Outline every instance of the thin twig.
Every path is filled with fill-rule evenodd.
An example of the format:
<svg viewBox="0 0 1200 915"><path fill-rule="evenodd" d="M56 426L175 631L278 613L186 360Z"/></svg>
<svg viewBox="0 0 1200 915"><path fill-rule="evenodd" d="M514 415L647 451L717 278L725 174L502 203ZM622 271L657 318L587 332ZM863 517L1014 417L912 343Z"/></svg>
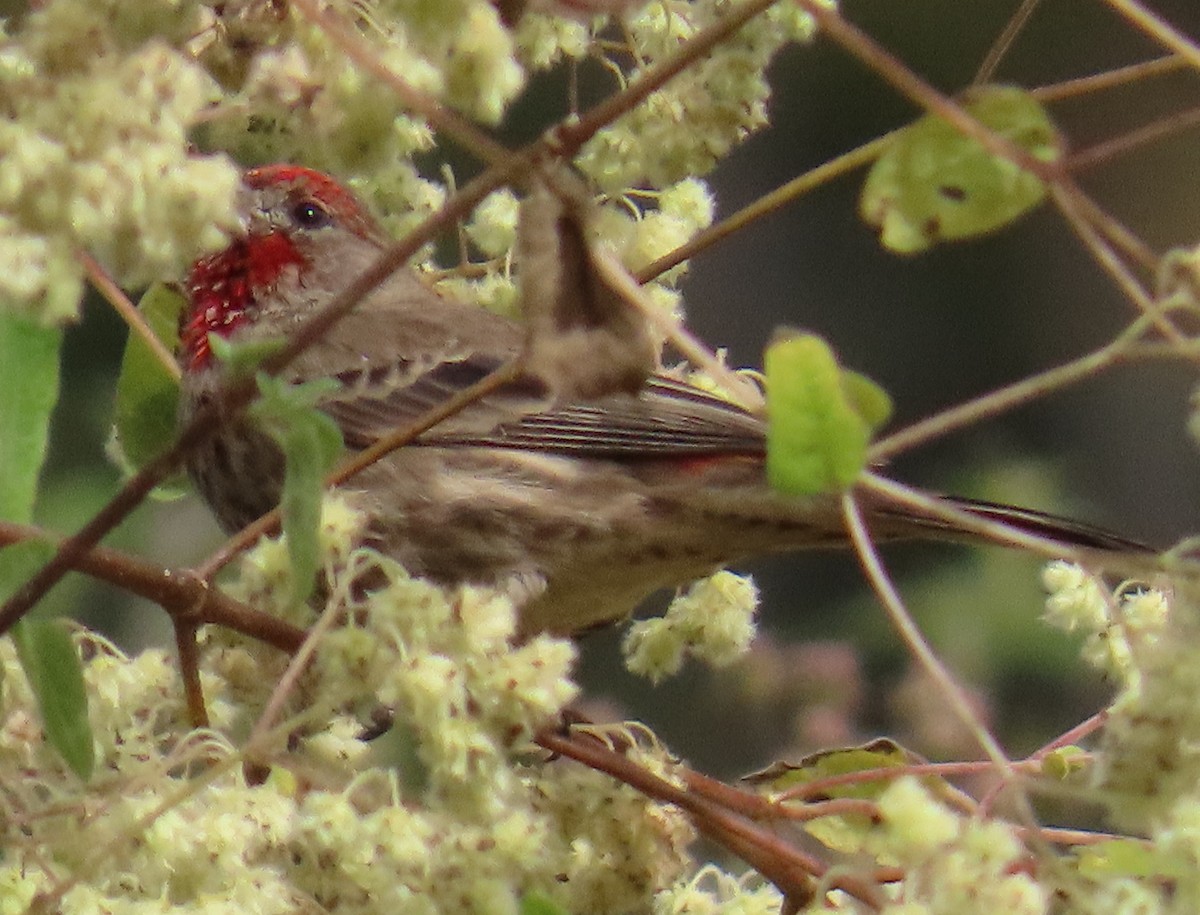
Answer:
<svg viewBox="0 0 1200 915"><path fill-rule="evenodd" d="M299 11L308 21L318 28L358 66L387 86L407 108L424 118L434 129L449 137L481 161L489 165L501 164L513 154L511 150L489 137L460 115L415 88L383 62L378 54L359 33L351 29L331 8L319 6L314 0L292 0L292 7Z"/></svg>
<svg viewBox="0 0 1200 915"><path fill-rule="evenodd" d="M1022 530L1001 522L982 518L935 497L869 472L862 475L859 484L863 491L872 493L897 507L946 521L956 529L983 537L992 542L1021 549L1049 559L1062 559L1070 562L1083 563L1085 556L1080 548Z"/></svg>
<svg viewBox="0 0 1200 915"><path fill-rule="evenodd" d="M81 557L73 569L159 605L175 620L188 619L194 624L220 625L289 653L297 650L304 637L304 631L276 617L256 611L208 586L191 571L165 568L110 548L97 547ZM59 539L39 528L0 521L0 545L31 541L57 543Z"/></svg>
<svg viewBox="0 0 1200 915"><path fill-rule="evenodd" d="M324 487L336 486L374 463L388 453L412 442L422 434L515 378L519 369L519 362L514 358L445 401L431 408L411 423L378 440L372 445L349 458L328 474L324 481ZM229 538L221 547L196 569L196 574L208 582L239 553L261 538L277 531L281 520L281 513L278 506Z"/></svg>
<svg viewBox="0 0 1200 915"><path fill-rule="evenodd" d="M142 339L156 359L177 383L181 377L181 369L174 356L149 326L144 316L98 261L85 251L80 251L77 255L91 283L120 316L133 333Z"/></svg>
<svg viewBox="0 0 1200 915"><path fill-rule="evenodd" d="M1149 246L1078 187L1069 172L1056 184L1050 186L1050 192L1061 211L1066 205L1074 210L1083 223L1092 227L1135 263L1150 274L1156 271L1159 264L1159 258Z"/></svg>
<svg viewBox="0 0 1200 915"><path fill-rule="evenodd" d="M1200 107L1194 107L1155 120L1136 129L1070 154L1066 157L1066 167L1074 174L1109 162L1127 153L1165 137L1181 132L1200 124Z"/></svg>
<svg viewBox="0 0 1200 915"><path fill-rule="evenodd" d="M881 438L872 445L869 452L869 461L873 464L884 462L923 444L1006 412L1075 383L1092 377L1120 363L1124 355L1124 349L1119 340L1072 360L947 409Z"/></svg>
<svg viewBox="0 0 1200 915"><path fill-rule="evenodd" d="M779 801L803 801L811 795L827 795L834 790L850 786L892 780L905 776L934 776L941 778L978 775L995 770L994 762L987 760L974 760L965 762L925 763L911 763L897 766L868 769L820 777L810 782L781 791L778 795ZM1013 767L1019 770L1039 768L1025 761L1013 761Z"/></svg>
<svg viewBox="0 0 1200 915"><path fill-rule="evenodd" d="M1170 54L1096 74L1085 76L1031 89L1029 93L1042 102L1055 102L1112 88L1125 86L1138 80L1175 72L1186 67L1188 62L1177 55Z"/></svg>
<svg viewBox="0 0 1200 915"><path fill-rule="evenodd" d="M1014 163L1047 183L1059 180L1061 169L1057 163L1040 160L1027 150L989 128L948 97L917 76L897 58L859 29L840 16L837 12L815 0L797 0L800 6L817 20L821 29L849 52L886 80L892 87L924 109L945 120L961 133L974 140L990 153Z"/></svg>
<svg viewBox="0 0 1200 915"><path fill-rule="evenodd" d="M1140 262L1152 267L1156 260L1143 244L1084 195L1072 181L1062 162L1040 160L1021 147L985 126L952 100L924 81L867 35L815 0L798 0L801 6L817 19L822 28L845 48L879 74L904 95L949 123L964 135L973 139L989 152L1014 163L1042 180L1059 201L1067 197L1074 200L1073 210L1083 218L1099 226L1103 232L1123 247Z"/></svg>
<svg viewBox="0 0 1200 915"><path fill-rule="evenodd" d="M1102 727L1107 722L1108 714L1105 710L1091 716L1083 722L1071 728L1027 757L1026 762L1036 765L1032 775L1041 771L1046 756L1062 747L1076 742ZM990 811L999 793L994 790L984 795L980 801L980 809L984 812Z"/></svg>
<svg viewBox="0 0 1200 915"><path fill-rule="evenodd" d="M1039 4L1042 0L1022 0L1021 4L1009 19L999 35L984 57L972 81L972 85L978 85L991 81L1003 57L1011 47Z"/></svg>
<svg viewBox="0 0 1200 915"><path fill-rule="evenodd" d="M892 142L894 131L840 155L800 175L773 191L759 198L736 213L699 233L694 238L634 273L635 280L644 284L756 221L780 209L797 198L826 183L874 160Z"/></svg>
<svg viewBox="0 0 1200 915"><path fill-rule="evenodd" d="M759 413L764 409L765 401L760 389L727 366L718 358L676 318L645 300L645 295L638 283L612 255L601 250L594 252L593 260L610 287L614 290L691 363L709 374L732 398L749 411Z"/></svg>
<svg viewBox="0 0 1200 915"><path fill-rule="evenodd" d="M1028 797L1022 788L1017 769L976 714L966 694L934 652L911 616L883 565L854 496L846 492L841 500L848 532L856 554L869 582L902 640L919 665L938 687L956 716L974 737L992 763L1002 782L1011 788L1019 817L1033 832L1040 829Z"/></svg>
<svg viewBox="0 0 1200 915"><path fill-rule="evenodd" d="M173 619L177 650L189 719L194 728L209 727L209 719L201 683L198 648L196 641L197 626L189 620Z"/></svg>
<svg viewBox="0 0 1200 915"><path fill-rule="evenodd" d="M1074 744L1103 727L1108 721L1109 714L1106 708L1091 716L1060 735L1031 754L1027 759L1040 762L1049 754L1065 746Z"/></svg>
<svg viewBox="0 0 1200 915"><path fill-rule="evenodd" d="M1167 339L1177 343L1184 343L1188 337L1171 322L1168 315L1156 305L1154 298L1143 287L1097 229L1096 223L1081 209L1081 205L1089 201L1082 195L1062 192L1061 188L1051 188L1051 193L1060 211L1066 218L1069 225L1097 262L1115 282L1118 287L1143 315L1153 321L1154 325Z"/></svg>
<svg viewBox="0 0 1200 915"><path fill-rule="evenodd" d="M254 725L244 747L244 753L247 758L254 758L267 743L268 733L281 713L284 703L293 690L312 658L320 641L338 620L342 609L335 600L330 599L315 625L311 627L298 651L294 653L283 675L276 684L266 704Z"/></svg>
<svg viewBox="0 0 1200 915"><path fill-rule="evenodd" d="M778 0L747 0L721 18L690 37L674 55L657 63L643 72L621 92L598 105L577 121L563 124L551 131L556 141L571 155L604 126L630 110L656 90L697 60L705 56L749 21L764 12Z"/></svg>
<svg viewBox="0 0 1200 915"><path fill-rule="evenodd" d="M1194 69L1200 70L1200 48L1185 35L1135 0L1105 0L1109 6L1133 23L1136 27L1165 48L1180 56Z"/></svg>
<svg viewBox="0 0 1200 915"><path fill-rule="evenodd" d="M573 759L599 771L606 773L656 800L677 806L689 813L696 828L711 839L732 850L766 876L788 897L812 895L811 878L825 875L828 869L822 862L785 842L773 833L713 803L669 782L594 739L548 730L537 735L536 742L551 753ZM841 889L874 908L882 907L883 899L876 885L855 875L843 874L831 878L833 888Z"/></svg>

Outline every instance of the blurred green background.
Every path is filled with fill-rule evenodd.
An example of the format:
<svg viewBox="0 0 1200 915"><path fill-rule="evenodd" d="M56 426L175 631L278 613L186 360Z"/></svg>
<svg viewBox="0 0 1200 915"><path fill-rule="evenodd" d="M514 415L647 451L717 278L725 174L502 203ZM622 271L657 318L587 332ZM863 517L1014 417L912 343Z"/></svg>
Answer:
<svg viewBox="0 0 1200 915"><path fill-rule="evenodd" d="M698 257L684 286L692 328L708 342L728 348L732 364L756 365L774 326L785 323L815 330L833 343L844 362L883 383L897 403L893 428L1100 346L1131 320L1132 310L1049 206L992 237L905 259L882 250L855 212L861 172L822 189ZM972 755L933 692L916 679L848 556L774 558L751 567L763 590L763 615L770 637L743 667L720 675L692 669L655 690L621 672L612 632L583 639L583 674L590 695L611 698L609 712L646 719L674 749L710 771L731 775L765 764L782 753L888 733L935 757ZM891 469L904 481L1067 513L1163 546L1194 531L1200 484L1197 450L1184 431L1192 374L1179 364L1128 367L908 455ZM1072 640L1041 625L1037 562L995 550L901 546L886 552L919 619L963 680L979 687L980 705L1014 753L1026 752L1104 704L1106 689L1078 663ZM832 43L820 40L782 53L773 67L772 126L737 150L712 177L723 216L794 176L914 118L916 109ZM71 531L115 489L118 477L103 455L124 329L105 307L89 300L82 323L71 330L65 354L65 393L58 413L41 520L55 530ZM951 93L964 87L1018 3L1013 0L846 0L843 13L936 86ZM1200 241L1200 129L1183 130L1078 176L1083 187L1157 251ZM1162 52L1097 0L1044 0L995 77L1031 88L1147 59ZM1183 72L1051 106L1075 150L1118 136L1156 118L1200 105L1200 75ZM169 565L197 562L220 538L202 506L189 500L145 506L110 542ZM132 647L170 639L163 613L77 579L59 586L44 612L70 612ZM1157 0L1153 8L1191 36L1200 35L1200 10L1193 0ZM537 117L533 104L520 106L515 117ZM532 124L514 123L512 135L527 134Z"/></svg>

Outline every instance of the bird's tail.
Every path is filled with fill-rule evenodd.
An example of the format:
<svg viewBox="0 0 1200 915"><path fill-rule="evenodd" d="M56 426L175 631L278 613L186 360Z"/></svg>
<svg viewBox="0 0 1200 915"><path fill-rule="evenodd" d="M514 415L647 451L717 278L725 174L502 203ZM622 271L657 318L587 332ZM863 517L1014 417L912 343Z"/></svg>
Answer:
<svg viewBox="0 0 1200 915"><path fill-rule="evenodd" d="M1051 514L1010 505L960 497L941 497L951 507L965 512L979 520L1003 524L1020 532L1055 541L1068 546L1091 550L1149 555L1158 552L1148 545L1102 528ZM932 531L939 531L951 536L958 534L974 539L978 536L977 532L967 530L948 519L931 516L917 519L906 513L906 519Z"/></svg>

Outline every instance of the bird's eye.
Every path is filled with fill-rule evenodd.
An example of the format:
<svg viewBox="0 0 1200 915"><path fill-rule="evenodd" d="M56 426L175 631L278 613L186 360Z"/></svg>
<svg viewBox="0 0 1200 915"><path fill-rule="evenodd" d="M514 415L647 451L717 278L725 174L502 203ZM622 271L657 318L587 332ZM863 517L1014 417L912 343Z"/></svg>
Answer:
<svg viewBox="0 0 1200 915"><path fill-rule="evenodd" d="M332 218L328 211L319 203L311 199L305 199L294 204L291 213L292 218L298 227L311 230L320 229L331 224Z"/></svg>

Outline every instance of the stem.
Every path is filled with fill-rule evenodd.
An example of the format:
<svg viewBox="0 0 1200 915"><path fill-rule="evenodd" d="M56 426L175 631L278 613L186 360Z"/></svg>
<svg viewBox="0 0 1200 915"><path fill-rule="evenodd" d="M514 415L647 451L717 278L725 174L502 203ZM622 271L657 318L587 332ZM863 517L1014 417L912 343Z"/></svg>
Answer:
<svg viewBox="0 0 1200 915"><path fill-rule="evenodd" d="M1071 98L1106 89L1125 86L1137 80L1174 72L1185 67L1187 62L1177 55L1169 54L1146 61L1083 77L1068 80L1032 89L1031 94L1041 101L1052 102Z"/></svg>
<svg viewBox="0 0 1200 915"><path fill-rule="evenodd" d="M1001 61L1031 17L1041 0L1022 0L1021 4L1010 18L993 44L989 49L972 80L972 85L984 84L991 81Z"/></svg>
<svg viewBox="0 0 1200 915"><path fill-rule="evenodd" d="M1021 786L1017 769L975 713L965 693L936 655L916 624L886 571L867 529L861 512L852 494L846 492L841 500L847 528L856 554L870 584L908 650L937 686L950 705L952 711L972 734L990 760L1004 785L1013 789L1013 799L1019 819L1030 829L1030 842L1035 841L1040 828L1027 795Z"/></svg>
<svg viewBox="0 0 1200 915"><path fill-rule="evenodd" d="M1134 130L1068 155L1066 165L1069 171L1075 173L1104 164L1137 148L1200 124L1200 107L1194 107L1153 121Z"/></svg>
<svg viewBox="0 0 1200 915"><path fill-rule="evenodd" d="M1200 49L1185 35L1174 28L1135 0L1106 0L1109 6L1126 18L1152 39L1181 57L1193 69L1200 70Z"/></svg>
<svg viewBox="0 0 1200 915"><path fill-rule="evenodd" d="M176 382L180 380L182 373L178 362L162 341L147 324L144 316L99 263L87 251L80 251L77 255L93 286L115 310L134 334L142 339L156 359Z"/></svg>
<svg viewBox="0 0 1200 915"><path fill-rule="evenodd" d="M1071 192L1062 187L1051 187L1051 195L1069 224L1100 266L1106 271L1120 289L1137 308L1142 315L1150 318L1167 339L1181 344L1188 338L1168 318L1112 249L1100 232L1112 229L1113 222L1103 220L1097 222L1093 216L1099 208L1071 184ZM1155 265L1158 259L1151 256Z"/></svg>
<svg viewBox="0 0 1200 915"><path fill-rule="evenodd" d="M185 620L191 625L204 624L220 625L289 653L297 650L304 637L304 631L276 617L256 611L208 586L196 575L188 571L164 568L109 548L97 547L79 558L72 569L154 602L163 608L177 624ZM29 541L56 542L56 538L39 528L0 521L0 545Z"/></svg>
<svg viewBox="0 0 1200 915"><path fill-rule="evenodd" d="M874 160L890 144L895 131L869 142L832 159L800 175L718 223L697 234L694 238L641 269L634 275L637 281L644 284L756 221L778 210L795 199L832 180Z"/></svg>
<svg viewBox="0 0 1200 915"><path fill-rule="evenodd" d="M481 161L493 165L502 163L512 155L511 151L476 128L472 123L434 99L416 89L384 63L375 51L358 32L350 28L343 19L327 7L323 8L314 0L291 0L294 9L321 31L363 70L387 85L405 106L422 117L436 130L448 136Z"/></svg>
<svg viewBox="0 0 1200 915"><path fill-rule="evenodd" d="M747 0L724 17L692 36L675 54L646 70L623 91L599 104L575 123L565 123L552 133L568 155L572 155L589 139L603 127L634 107L656 90L697 60L705 56L718 45L752 19L772 6L778 0Z"/></svg>
<svg viewBox="0 0 1200 915"><path fill-rule="evenodd" d="M813 896L811 877L827 875L828 870L824 864L812 856L786 843L771 831L758 826L730 811L660 777L594 738L546 730L537 735L535 742L552 753L570 758L611 776L656 800L675 805L689 814L693 823L701 833L733 851L766 876L790 899L805 899ZM874 884L856 875L828 873L831 887L841 889L874 908L882 907L882 895Z"/></svg>
<svg viewBox="0 0 1200 915"><path fill-rule="evenodd" d="M1052 392L1090 377L1118 363L1123 356L1123 348L1117 343L1110 343L1099 349L1070 361L945 410L880 439L871 446L868 461L872 464L881 463L922 444L1033 401Z"/></svg>
<svg viewBox="0 0 1200 915"><path fill-rule="evenodd" d="M200 678L199 660L196 639L197 628L190 620L174 620L175 637L180 664L180 674L183 682L189 719L194 728L204 728L210 726Z"/></svg>
<svg viewBox="0 0 1200 915"><path fill-rule="evenodd" d="M800 6L817 20L822 30L849 52L881 76L898 91L921 107L946 121L967 137L973 139L989 152L1014 163L1035 175L1048 184L1056 182L1062 176L1058 164L1037 159L1026 150L985 126L950 98L919 78L899 60L866 34L845 20L835 11L814 0L797 0Z"/></svg>

